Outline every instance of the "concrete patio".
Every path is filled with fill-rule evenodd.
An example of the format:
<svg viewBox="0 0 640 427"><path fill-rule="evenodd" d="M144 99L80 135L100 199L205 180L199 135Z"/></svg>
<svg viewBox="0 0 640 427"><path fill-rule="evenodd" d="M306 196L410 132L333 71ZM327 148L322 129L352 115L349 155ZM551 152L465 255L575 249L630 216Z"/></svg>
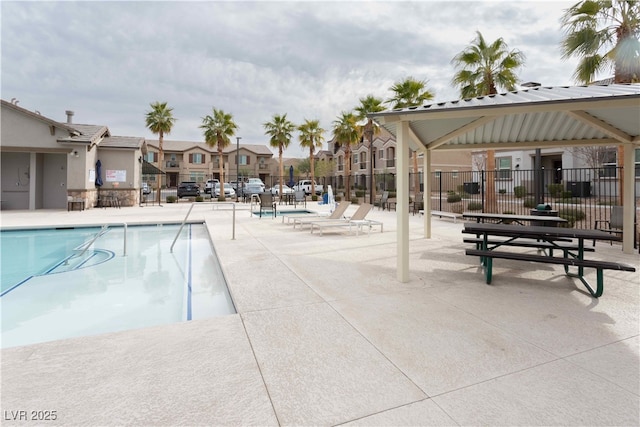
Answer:
<svg viewBox="0 0 640 427"><path fill-rule="evenodd" d="M166 326L51 342L2 350L2 425L26 425L25 421L11 421L11 414L23 410L56 411L57 419L50 425L396 425L561 425L636 426L640 424L640 274L605 270L605 294L594 300L579 281L565 277L561 266L496 261L492 286L486 285L476 258L464 256L460 221L433 219L433 239L423 239L422 217L410 217L410 282L396 281L396 213L373 209L368 217L384 222L384 232L348 236L345 230L328 230L321 236L282 223L280 219L251 217L245 204L236 214L236 240L231 239L231 212L228 207L196 206L190 219L202 219L207 223L239 314ZM1 212L2 227L74 224L139 223L182 220L190 204L76 211ZM597 244L595 257L626 262L640 270L640 255L623 254L619 245ZM595 281L595 271L588 271L588 278Z"/></svg>

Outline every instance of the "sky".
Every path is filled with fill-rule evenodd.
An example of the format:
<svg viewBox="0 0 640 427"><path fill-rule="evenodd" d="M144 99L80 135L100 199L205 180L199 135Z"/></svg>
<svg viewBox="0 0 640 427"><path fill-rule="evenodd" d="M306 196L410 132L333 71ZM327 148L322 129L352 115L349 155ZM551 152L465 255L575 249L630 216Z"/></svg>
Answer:
<svg viewBox="0 0 640 427"><path fill-rule="evenodd" d="M458 99L458 89L450 84L456 70L450 60L471 43L479 30L488 42L502 37L510 49L518 49L526 56L525 65L517 74L522 82L536 81L546 86L574 85L572 75L578 60L562 60L559 46L563 36L560 17L574 1L389 1L223 1L76 1L0 1L1 27L1 98L8 101L16 97L19 106L64 123L66 110L72 110L74 123L108 125L112 135L159 138L145 127L145 115L154 101L167 102L177 122L165 140L204 141L200 124L214 107L232 114L241 143L269 145L262 126L276 114L285 114L296 125L308 120L319 120L327 142L332 136L333 122L342 111L351 111L365 95L373 95L384 100L391 98L390 86L408 77L423 80L438 102ZM285 157L308 157L308 150L300 148L296 132Z"/></svg>

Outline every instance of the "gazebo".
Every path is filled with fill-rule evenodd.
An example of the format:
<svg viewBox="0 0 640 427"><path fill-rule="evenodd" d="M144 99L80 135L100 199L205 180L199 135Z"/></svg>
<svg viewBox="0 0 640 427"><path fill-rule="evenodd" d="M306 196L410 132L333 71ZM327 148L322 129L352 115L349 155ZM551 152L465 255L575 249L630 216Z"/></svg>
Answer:
<svg viewBox="0 0 640 427"><path fill-rule="evenodd" d="M397 277L400 282L409 281L409 147L423 153L424 189L430 188L431 171L430 158L433 150L474 150L531 149L554 147L613 145L622 147L623 158L622 197L624 202L623 239L623 252L633 252L635 201L635 149L640 147L640 84L615 84L602 86L537 87L505 93L381 112L369 115L396 137L397 201L397 230L398 236ZM430 197L424 197L424 228L426 239L431 237Z"/></svg>

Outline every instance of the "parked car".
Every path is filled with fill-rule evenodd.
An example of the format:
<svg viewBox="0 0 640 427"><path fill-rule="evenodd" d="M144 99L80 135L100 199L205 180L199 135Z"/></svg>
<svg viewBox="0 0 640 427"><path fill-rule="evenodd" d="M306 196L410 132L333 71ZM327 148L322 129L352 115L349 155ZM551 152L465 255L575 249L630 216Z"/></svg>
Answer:
<svg viewBox="0 0 640 427"><path fill-rule="evenodd" d="M285 184L283 184L282 187L282 194L290 194L294 193L294 190ZM271 186L270 192L274 195L279 195L279 184L275 184L272 188Z"/></svg>
<svg viewBox="0 0 640 427"><path fill-rule="evenodd" d="M265 185L263 181L259 178L249 178L247 182L247 185L251 184L256 185L260 185L262 190L260 191L263 192L265 191Z"/></svg>
<svg viewBox="0 0 640 427"><path fill-rule="evenodd" d="M264 187L259 184L254 183L250 184L248 183L244 185L244 186L238 193L239 196L244 197L249 197L253 194L259 194L263 192L264 192Z"/></svg>
<svg viewBox="0 0 640 427"><path fill-rule="evenodd" d="M219 181L218 179L209 179L211 180L207 180L205 186L205 193L207 194L211 194L216 184L220 182Z"/></svg>
<svg viewBox="0 0 640 427"><path fill-rule="evenodd" d="M225 197L235 197L236 193L232 186L228 183L224 183L224 193ZM220 189L220 184L219 182L215 185L214 192L214 197L220 197L221 190Z"/></svg>
<svg viewBox="0 0 640 427"><path fill-rule="evenodd" d="M197 183L192 181L186 181L180 183L177 189L177 197L180 198L187 196L200 196L200 189Z"/></svg>
<svg viewBox="0 0 640 427"><path fill-rule="evenodd" d="M142 193L145 195L147 195L151 193L151 189L147 182L143 182L142 185Z"/></svg>

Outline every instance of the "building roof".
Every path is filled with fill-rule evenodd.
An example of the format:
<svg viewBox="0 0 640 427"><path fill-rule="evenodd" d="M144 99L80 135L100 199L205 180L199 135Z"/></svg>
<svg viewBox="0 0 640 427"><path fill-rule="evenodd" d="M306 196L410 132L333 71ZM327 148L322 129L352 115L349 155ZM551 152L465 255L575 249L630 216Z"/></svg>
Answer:
<svg viewBox="0 0 640 427"><path fill-rule="evenodd" d="M204 142L198 141L185 141L171 140L163 139L163 151L171 151L184 152L195 149L199 149L212 154L217 154L217 146L212 147ZM257 155L272 156L275 154L265 145L253 144L240 144L240 149L244 149ZM231 143L224 149L223 153L226 154L236 151L236 144ZM157 150L159 147L159 140L151 140L147 139L146 141L148 145L155 147Z"/></svg>
<svg viewBox="0 0 640 427"><path fill-rule="evenodd" d="M495 95L438 103L371 114L373 118L396 137L397 124L403 121L409 122L413 148L423 147L428 150L443 149L462 149L541 148L553 146L616 144L629 141L639 145L640 123L640 84L618 84L601 86L539 87Z"/></svg>
<svg viewBox="0 0 640 427"><path fill-rule="evenodd" d="M145 142L145 139L141 137L112 136L111 136L105 138L100 142L99 147L102 148L116 148L133 149L137 149L142 148Z"/></svg>
<svg viewBox="0 0 640 427"><path fill-rule="evenodd" d="M58 139L57 141L63 143L81 143L92 144L99 143L101 139L110 135L108 127L103 125L70 124L65 124L75 130L70 136Z"/></svg>

